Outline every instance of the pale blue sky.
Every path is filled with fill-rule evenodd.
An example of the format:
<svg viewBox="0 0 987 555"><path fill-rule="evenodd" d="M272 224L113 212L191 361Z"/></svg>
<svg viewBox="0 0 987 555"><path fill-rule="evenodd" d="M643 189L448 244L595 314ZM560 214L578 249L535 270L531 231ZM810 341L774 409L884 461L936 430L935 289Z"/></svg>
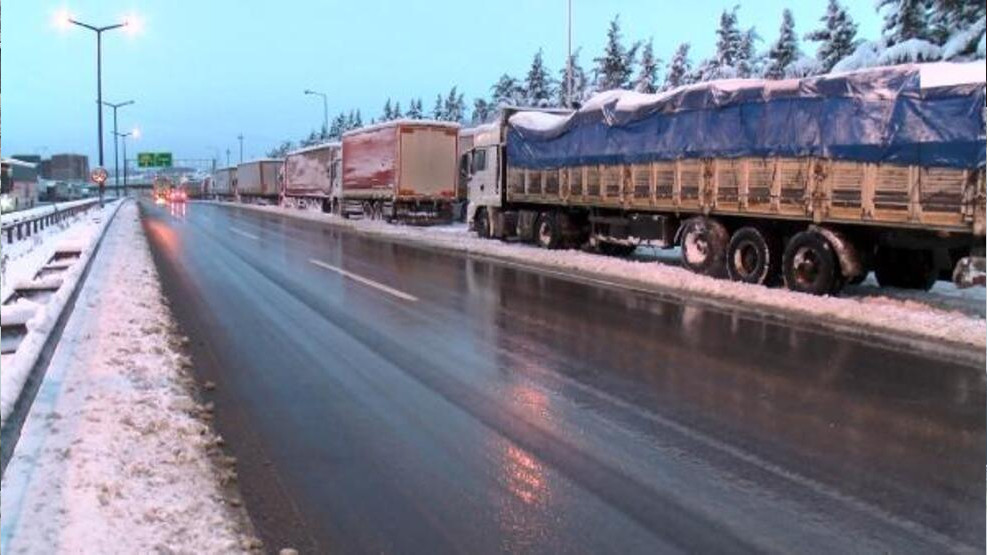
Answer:
<svg viewBox="0 0 987 555"><path fill-rule="evenodd" d="M522 77L539 46L553 73L564 63L566 0L425 1L240 0L71 0L67 3L42 0L6 1L2 19L2 154L85 152L95 164L95 41L93 33L77 28L60 31L51 24L53 14L64 7L80 20L97 25L111 24L127 13L140 13L145 29L135 38L116 31L104 35L104 100L137 100L137 104L120 110L121 128L141 127L143 138L129 150L171 150L179 158L223 158L228 147L236 158L237 133L245 135L245 157L259 156L284 138L297 139L322 123L321 100L301 94L306 87L330 93L330 111L360 107L366 120L378 114L387 96L394 96L406 109L408 98L421 96L429 110L436 94L458 84L470 105L474 96L488 96L491 84L505 71ZM626 42L653 37L657 54L666 60L680 41L691 41L693 62L712 53L719 13L737 0L656 1L652 0L573 0L574 46L581 46L584 68L601 51L609 19L620 13ZM767 45L776 38L783 7L792 8L800 36L816 25L826 1L752 0L740 4L740 25L756 27ZM881 21L870 0L845 2L867 38L877 37ZM105 110L107 164L112 164L111 111Z"/></svg>

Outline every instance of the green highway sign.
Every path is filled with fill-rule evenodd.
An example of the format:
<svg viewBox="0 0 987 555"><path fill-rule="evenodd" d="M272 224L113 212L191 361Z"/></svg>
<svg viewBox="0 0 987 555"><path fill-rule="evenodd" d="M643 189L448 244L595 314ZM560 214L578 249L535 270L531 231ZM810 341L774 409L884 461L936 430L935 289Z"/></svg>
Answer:
<svg viewBox="0 0 987 555"><path fill-rule="evenodd" d="M137 154L138 167L144 168L159 167L171 167L173 163L172 153L168 152L141 152Z"/></svg>

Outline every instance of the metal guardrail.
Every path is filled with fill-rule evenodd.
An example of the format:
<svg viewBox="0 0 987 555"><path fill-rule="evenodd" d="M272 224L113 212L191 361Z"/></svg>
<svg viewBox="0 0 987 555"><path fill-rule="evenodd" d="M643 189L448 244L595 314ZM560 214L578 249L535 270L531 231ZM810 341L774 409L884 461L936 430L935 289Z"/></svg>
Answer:
<svg viewBox="0 0 987 555"><path fill-rule="evenodd" d="M86 211L99 204L99 199L94 198L89 202L74 205L60 210L56 204L51 212L3 225L0 229L0 240L6 239L6 244L11 244L15 241L24 239L64 220Z"/></svg>

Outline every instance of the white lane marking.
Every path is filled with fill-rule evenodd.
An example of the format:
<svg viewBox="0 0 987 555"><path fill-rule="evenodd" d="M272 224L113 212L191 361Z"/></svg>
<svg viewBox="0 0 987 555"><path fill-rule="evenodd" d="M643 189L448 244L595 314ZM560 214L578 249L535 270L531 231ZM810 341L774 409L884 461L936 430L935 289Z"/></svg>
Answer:
<svg viewBox="0 0 987 555"><path fill-rule="evenodd" d="M237 234L250 239L255 240L259 240L259 237L255 235L241 230L231 226L230 230Z"/></svg>
<svg viewBox="0 0 987 555"><path fill-rule="evenodd" d="M358 275L327 263L316 259L310 259L309 262L314 265L337 273L341 275L405 300L413 302L420 300L416 297L365 277Z"/></svg>

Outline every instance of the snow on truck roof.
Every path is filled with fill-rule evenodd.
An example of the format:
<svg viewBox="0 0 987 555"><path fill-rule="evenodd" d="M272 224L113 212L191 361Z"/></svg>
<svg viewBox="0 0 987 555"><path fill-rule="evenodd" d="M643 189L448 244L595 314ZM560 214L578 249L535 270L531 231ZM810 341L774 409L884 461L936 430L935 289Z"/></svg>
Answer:
<svg viewBox="0 0 987 555"><path fill-rule="evenodd" d="M343 137L395 126L404 125L409 125L435 127L441 127L458 130L461 125L456 122L438 120L401 118L401 119L391 120L351 130L344 133Z"/></svg>
<svg viewBox="0 0 987 555"><path fill-rule="evenodd" d="M285 156L297 155L329 148L341 148L341 141L330 141L300 148L287 152Z"/></svg>
<svg viewBox="0 0 987 555"><path fill-rule="evenodd" d="M631 113L641 109L655 107L691 91L706 91L714 97L727 93L761 90L766 98L773 94L799 90L801 86L828 79L852 78L859 79L869 74L886 79L888 74L918 74L918 88L925 89L983 83L987 80L985 59L966 63L941 62L867 68L840 73L799 79L768 80L764 79L724 79L686 85L656 94L647 94L634 91L617 89L600 92L589 99L578 111L568 114L562 114L543 111L520 111L509 118L511 125L530 131L539 132L559 131L574 115L603 111ZM875 87L868 93L883 96L893 96L896 92Z"/></svg>

